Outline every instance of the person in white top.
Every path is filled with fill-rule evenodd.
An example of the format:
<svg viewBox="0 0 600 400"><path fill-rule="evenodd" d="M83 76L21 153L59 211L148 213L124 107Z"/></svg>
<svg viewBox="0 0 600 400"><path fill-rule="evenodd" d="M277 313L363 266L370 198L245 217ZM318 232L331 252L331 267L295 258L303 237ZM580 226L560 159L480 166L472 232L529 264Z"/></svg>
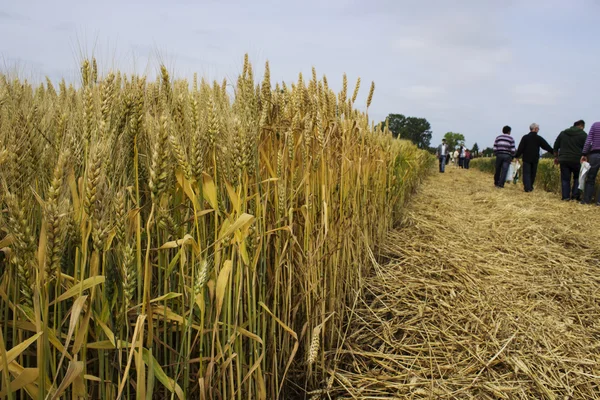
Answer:
<svg viewBox="0 0 600 400"><path fill-rule="evenodd" d="M460 145L459 152L459 156L458 154L459 160L459 166L460 168L464 168L464 164L466 153L466 148L464 145Z"/></svg>
<svg viewBox="0 0 600 400"><path fill-rule="evenodd" d="M448 146L446 143L446 139L442 139L442 144L438 146L436 153L436 155L439 161L439 170L440 174L445 172L446 159L449 155L449 151Z"/></svg>

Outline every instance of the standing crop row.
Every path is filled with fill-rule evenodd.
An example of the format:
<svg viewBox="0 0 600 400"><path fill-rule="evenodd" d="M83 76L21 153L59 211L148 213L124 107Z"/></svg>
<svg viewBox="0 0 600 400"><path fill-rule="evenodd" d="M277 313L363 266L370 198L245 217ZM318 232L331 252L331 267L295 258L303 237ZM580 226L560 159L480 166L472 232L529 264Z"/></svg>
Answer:
<svg viewBox="0 0 600 400"><path fill-rule="evenodd" d="M360 79L350 97L346 76L338 95L313 71L311 77L272 86L267 63L262 81L258 85L247 57L237 82L176 81L163 66L156 80L117 72L100 77L94 59L81 64L81 85L32 84L0 74L0 396L43 398L149 398L274 399L288 393L325 387L336 365L335 350L344 338L345 304L353 302L360 288L362 276L372 269L371 247L386 235L408 196L431 164L431 157L407 143L392 138L386 128L370 125L367 114L355 109ZM366 103L368 109L374 92L371 84Z"/></svg>

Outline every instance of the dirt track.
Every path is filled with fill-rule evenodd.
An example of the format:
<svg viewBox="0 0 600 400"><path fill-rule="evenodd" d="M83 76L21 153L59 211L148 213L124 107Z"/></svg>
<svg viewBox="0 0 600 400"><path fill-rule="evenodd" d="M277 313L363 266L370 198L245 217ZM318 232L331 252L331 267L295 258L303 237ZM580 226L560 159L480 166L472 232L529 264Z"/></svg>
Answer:
<svg viewBox="0 0 600 400"><path fill-rule="evenodd" d="M329 357L339 361L330 371L336 378L328 395L332 398L390 399L394 398L561 399L600 399L600 207L561 202L559 196L537 190L525 194L521 184L507 184L505 189L494 189L493 176L474 170L460 170L449 166L445 174L436 174L425 183L411 202L401 226L379 250L383 260L376 275L367 279L362 296L358 298L344 346Z"/></svg>

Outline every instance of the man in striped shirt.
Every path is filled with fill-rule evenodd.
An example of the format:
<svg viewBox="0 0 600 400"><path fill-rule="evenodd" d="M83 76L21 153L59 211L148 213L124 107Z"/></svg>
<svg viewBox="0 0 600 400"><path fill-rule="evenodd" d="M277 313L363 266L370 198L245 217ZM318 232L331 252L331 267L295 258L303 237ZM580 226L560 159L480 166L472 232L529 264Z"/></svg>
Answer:
<svg viewBox="0 0 600 400"><path fill-rule="evenodd" d="M516 150L514 140L511 136L511 126L504 126L502 130L503 134L498 136L495 140L493 147L493 150L496 157L496 161L494 179L494 183L497 188L503 188L505 183L507 173L511 162Z"/></svg>
<svg viewBox="0 0 600 400"><path fill-rule="evenodd" d="M590 165L590 168L587 174L585 182L584 193L582 204L590 204L594 191L594 187L597 175L600 168L600 122L595 122L592 126L587 137L583 150L583 157L581 158L581 162L588 161ZM600 206L600 192L596 200L596 204Z"/></svg>

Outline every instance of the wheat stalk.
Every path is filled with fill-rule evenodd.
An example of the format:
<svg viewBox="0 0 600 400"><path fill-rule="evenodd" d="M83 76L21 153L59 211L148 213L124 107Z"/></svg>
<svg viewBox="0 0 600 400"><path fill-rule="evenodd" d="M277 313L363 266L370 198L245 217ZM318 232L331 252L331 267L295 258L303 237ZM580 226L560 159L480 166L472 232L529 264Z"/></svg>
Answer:
<svg viewBox="0 0 600 400"><path fill-rule="evenodd" d="M208 81L195 75L192 83L174 76L162 64L155 79L115 71L99 77L95 58L81 62L81 86L60 80L57 90L48 79L39 85L0 75L0 258L0 323L8 350L28 340L38 324L44 332L12 362L27 370L35 369L38 379L15 394L24 398L35 385L38 398L68 396L45 382L70 376L69 367L60 363L66 347L74 365L84 365L86 379L77 374L68 389L77 395L104 398L143 398L209 398L212 392L223 398L286 398L298 395L288 381L306 375L306 388L326 387L310 393L324 397L337 395L327 368L339 343L343 317L326 326L324 320L302 337L297 335L325 314L346 313L347 294L359 291L362 279L370 273L370 247L382 241L433 158L410 145L377 132L366 114L354 108L361 79L349 99L346 74L337 94L313 66L309 81L300 73L295 81L273 83L269 62L259 85L247 54L241 74L230 81L236 85L227 93L227 80ZM371 106L373 88L366 103Z"/></svg>
<svg viewBox="0 0 600 400"><path fill-rule="evenodd" d="M358 77L356 85L352 96L351 103L354 104L356 100L359 91L361 80L361 79L362 78Z"/></svg>
<svg viewBox="0 0 600 400"><path fill-rule="evenodd" d="M367 100L367 108L369 108L370 107L374 92L375 88L375 84L376 83L372 82L370 87L369 94Z"/></svg>

